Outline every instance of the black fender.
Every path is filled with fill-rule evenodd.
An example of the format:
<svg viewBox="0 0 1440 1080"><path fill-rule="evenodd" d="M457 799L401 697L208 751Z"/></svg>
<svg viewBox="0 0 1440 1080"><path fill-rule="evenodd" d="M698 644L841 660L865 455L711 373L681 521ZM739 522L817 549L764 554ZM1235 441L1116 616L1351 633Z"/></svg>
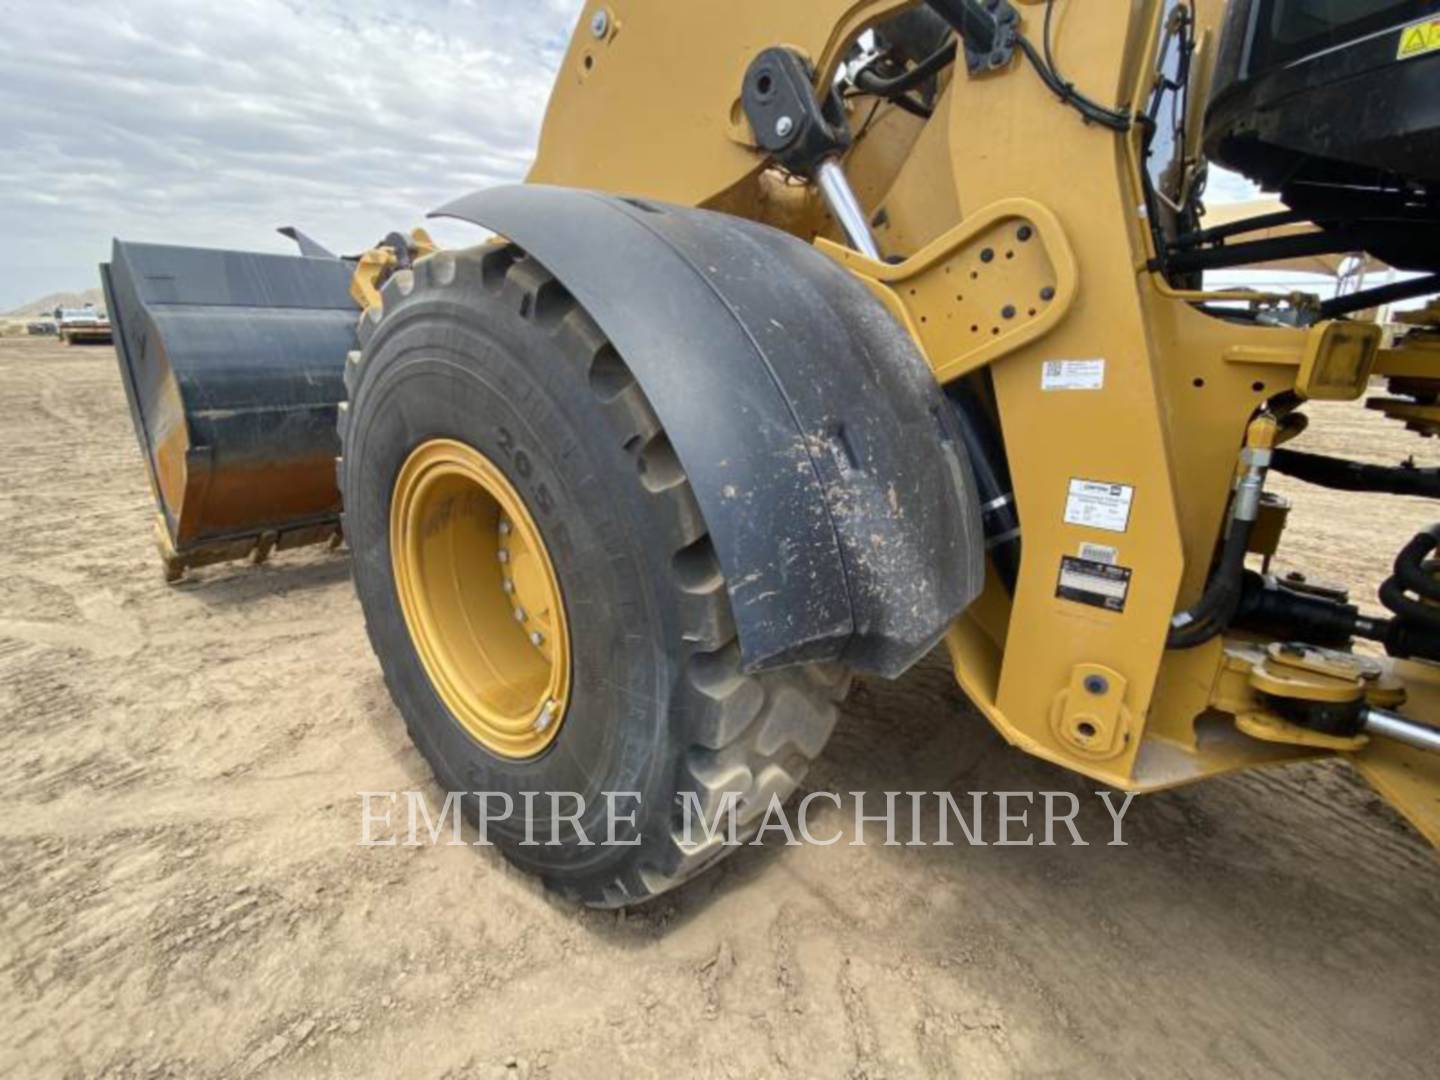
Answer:
<svg viewBox="0 0 1440 1080"><path fill-rule="evenodd" d="M800 662L832 661L894 677L925 654L983 587L983 548L978 501L956 419L912 340L861 282L813 247L781 231L730 215L555 186L517 185L488 189L456 200L431 215L463 219L495 231L531 254L576 297L619 350L653 406L691 482L726 579L744 666L752 671Z"/></svg>

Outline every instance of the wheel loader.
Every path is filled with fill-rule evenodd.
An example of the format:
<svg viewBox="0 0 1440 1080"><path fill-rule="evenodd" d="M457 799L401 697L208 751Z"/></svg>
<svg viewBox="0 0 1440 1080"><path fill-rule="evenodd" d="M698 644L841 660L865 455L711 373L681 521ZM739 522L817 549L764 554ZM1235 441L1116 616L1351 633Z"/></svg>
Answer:
<svg viewBox="0 0 1440 1080"><path fill-rule="evenodd" d="M293 229L296 257L118 242L102 273L131 411L152 481L166 572L344 535L370 640L412 738L447 791L585 795L583 818L538 799L489 834L509 858L585 904L634 905L686 881L729 849L680 835L676 805L737 806L743 828L795 789L829 737L852 674L893 679L942 643L962 691L1011 744L1117 791L1150 792L1241 770L1343 755L1433 841L1440 841L1440 525L1407 543L1379 591L1389 615L1364 615L1343 590L1269 573L1290 505L1265 489L1274 470L1325 488L1436 498L1440 471L1350 461L1303 451L1308 403L1362 398L1421 437L1440 430L1440 306L1412 310L1393 341L1360 312L1440 291L1440 5L1432 0L790 0L588 0L559 69L528 180L460 196L433 214L477 225L474 247L440 250L421 229L343 258ZM1398 270L1385 284L1332 296L1213 286L1214 272L1355 252ZM1221 165L1276 193L1278 210L1205 224L1206 175ZM588 846L604 807L599 792L637 793L619 844ZM559 843L524 844L536 822Z"/></svg>

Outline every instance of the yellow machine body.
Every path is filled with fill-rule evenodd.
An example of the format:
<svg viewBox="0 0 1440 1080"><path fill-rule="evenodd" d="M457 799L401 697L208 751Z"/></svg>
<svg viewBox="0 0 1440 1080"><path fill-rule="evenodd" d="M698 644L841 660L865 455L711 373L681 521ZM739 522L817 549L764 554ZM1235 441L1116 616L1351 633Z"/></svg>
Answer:
<svg viewBox="0 0 1440 1080"><path fill-rule="evenodd" d="M1238 457L1257 407L1283 389L1314 399L1358 399L1373 373L1403 370L1414 350L1377 351L1377 328L1326 321L1304 328L1223 321L1197 308L1197 301L1263 296L1179 291L1147 268L1153 242L1142 208L1140 127L1119 134L1068 111L1022 61L976 76L959 64L942 80L931 119L920 119L876 98L851 96L847 108L860 134L842 162L883 251L905 253L898 263L874 261L849 248L813 186L790 184L758 154L739 97L745 68L759 49L780 42L811 58L819 87L828 86L847 46L868 27L910 5L896 0L748 0L679 4L664 0L599 0L583 12L557 79L529 181L602 190L716 209L772 224L814 243L868 286L913 336L942 384L989 374L1024 531L1023 557L1013 598L996 580L945 636L957 681L1005 738L1030 753L1122 790L1146 792L1244 768L1343 753L1433 841L1440 842L1440 756L1379 739L1322 740L1269 711L1263 696L1266 641L1226 634L1190 650L1166 649L1169 620L1201 594L1224 522ZM1153 92L1158 47L1173 3L1091 4L1059 0L1052 11L1057 63L1091 99L1134 109ZM1129 572L1122 611L1076 604L1057 597L1057 574L1084 546ZM1356 693L1378 693L1416 718L1436 717L1437 669L1425 663L1385 663L1356 675ZM1191 92L1201 98L1223 4L1200 0L1192 5L1198 45ZM1089 515L1084 484L1103 485L1118 493ZM1022 28L1038 32L1044 4L1019 3ZM1334 674L1295 669L1292 680L1326 686ZM1193 158L1199 135L1192 131L1182 152ZM1078 385L1050 373L1085 372Z"/></svg>

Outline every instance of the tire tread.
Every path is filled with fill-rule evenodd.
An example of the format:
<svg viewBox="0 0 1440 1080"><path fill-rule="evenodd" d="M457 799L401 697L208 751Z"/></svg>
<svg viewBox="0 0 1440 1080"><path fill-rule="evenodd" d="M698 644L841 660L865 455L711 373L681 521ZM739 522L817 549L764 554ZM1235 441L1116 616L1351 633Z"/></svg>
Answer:
<svg viewBox="0 0 1440 1080"><path fill-rule="evenodd" d="M548 271L514 245L497 243L461 251L444 251L417 261L404 291L393 276L382 288L383 307L361 314L359 332L363 350L345 368L346 398L355 403L364 392L365 357L381 319L436 290L453 291L458 297L477 284L552 337L560 353L583 370L597 406L635 463L635 481L663 526L669 548L662 562L687 629L675 648L680 653L679 708L690 719L689 744L677 763L676 790L694 790L704 812L712 814L729 791L738 792L741 828L752 833L773 792L788 798L828 739L851 680L842 667L810 665L757 674L742 672L738 640L724 581L692 487L638 381L589 314ZM654 898L705 870L730 850L714 843L687 846L675 816L665 844L636 848L644 854L607 878L548 882L562 892L590 906L625 907ZM340 409L341 456L337 459L337 475L343 491L350 408ZM392 696L396 689L391 666L382 654L381 665ZM406 717L412 740L417 733Z"/></svg>

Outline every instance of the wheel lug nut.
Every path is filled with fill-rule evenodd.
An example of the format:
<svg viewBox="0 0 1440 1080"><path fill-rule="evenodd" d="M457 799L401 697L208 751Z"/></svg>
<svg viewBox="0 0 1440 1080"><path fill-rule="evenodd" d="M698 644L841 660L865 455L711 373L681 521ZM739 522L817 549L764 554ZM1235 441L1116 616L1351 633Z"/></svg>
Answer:
<svg viewBox="0 0 1440 1080"><path fill-rule="evenodd" d="M508 563L510 557L508 550L504 548L500 548L497 553L498 560L502 563Z"/></svg>
<svg viewBox="0 0 1440 1080"><path fill-rule="evenodd" d="M507 578L502 580L502 589L507 594L512 594L515 587L513 581Z"/></svg>
<svg viewBox="0 0 1440 1080"><path fill-rule="evenodd" d="M555 717L556 706L553 699L547 701L536 718L533 725L534 730L538 732L543 732L548 727Z"/></svg>
<svg viewBox="0 0 1440 1080"><path fill-rule="evenodd" d="M501 519L498 526L499 532L502 536L510 534L512 527L508 520L504 519Z"/></svg>
<svg viewBox="0 0 1440 1080"><path fill-rule="evenodd" d="M525 610L521 607L517 606L514 610L514 617L517 622L524 622L527 616Z"/></svg>
<svg viewBox="0 0 1440 1080"><path fill-rule="evenodd" d="M542 633L538 631L532 631L530 638L532 645L539 646L543 643L544 637Z"/></svg>

